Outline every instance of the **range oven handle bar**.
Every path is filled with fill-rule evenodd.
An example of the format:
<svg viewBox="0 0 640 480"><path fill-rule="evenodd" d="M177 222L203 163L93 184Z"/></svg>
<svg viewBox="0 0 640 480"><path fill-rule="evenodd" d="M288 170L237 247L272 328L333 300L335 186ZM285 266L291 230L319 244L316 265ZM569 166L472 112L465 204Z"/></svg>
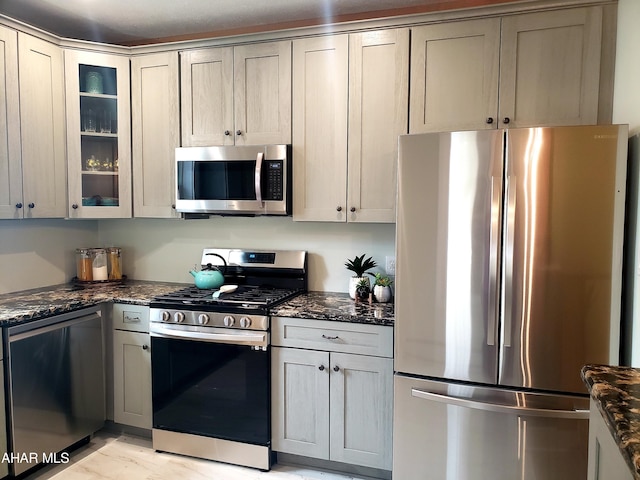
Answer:
<svg viewBox="0 0 640 480"><path fill-rule="evenodd" d="M549 409L541 408L532 408L524 406L494 404L431 392L415 388L412 388L410 394L414 397L446 404L492 412L506 414L514 414L520 416L529 416L553 418L580 419L589 419L589 410L576 409L574 410Z"/></svg>
<svg viewBox="0 0 640 480"><path fill-rule="evenodd" d="M160 327L155 327L150 333L151 337L166 338L173 338L197 340L214 343L220 343L266 347L268 343L267 333L254 333L248 334L244 333L240 334L228 333L207 333L177 330Z"/></svg>

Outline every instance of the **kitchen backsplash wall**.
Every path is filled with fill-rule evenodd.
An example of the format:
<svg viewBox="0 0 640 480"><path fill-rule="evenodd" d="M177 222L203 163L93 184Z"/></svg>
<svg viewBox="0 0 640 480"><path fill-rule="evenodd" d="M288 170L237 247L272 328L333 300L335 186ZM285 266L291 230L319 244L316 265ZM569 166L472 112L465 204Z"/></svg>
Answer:
<svg viewBox="0 0 640 480"><path fill-rule="evenodd" d="M300 249L309 251L309 290L347 292L350 273L343 267L346 259L364 253L373 256L380 266L373 271L383 271L386 257L395 254L395 227L391 224L343 224L304 222L294 222L289 218L266 217L244 218L213 217L207 220L127 219L115 220L0 220L0 294L68 282L76 275L75 249L80 247L111 246L122 246L123 272L128 278L191 283L194 278L187 272L200 262L202 249L206 247L237 247L261 249Z"/></svg>
<svg viewBox="0 0 640 480"><path fill-rule="evenodd" d="M384 270L385 256L395 255L395 224L343 224L307 222L294 222L291 218L267 217L212 217L205 220L128 219L99 221L99 238L103 245L116 245L122 247L123 273L130 278L192 283L193 277L187 272L200 262L202 250L206 247L234 247L264 249L299 249L309 251L309 289L339 292L347 292L350 273L344 266L346 259L364 253L372 256L380 266L373 271Z"/></svg>
<svg viewBox="0 0 640 480"><path fill-rule="evenodd" d="M0 294L68 282L75 274L75 249L84 246L98 246L98 226L96 221L77 221L31 219L29 220L0 220Z"/></svg>

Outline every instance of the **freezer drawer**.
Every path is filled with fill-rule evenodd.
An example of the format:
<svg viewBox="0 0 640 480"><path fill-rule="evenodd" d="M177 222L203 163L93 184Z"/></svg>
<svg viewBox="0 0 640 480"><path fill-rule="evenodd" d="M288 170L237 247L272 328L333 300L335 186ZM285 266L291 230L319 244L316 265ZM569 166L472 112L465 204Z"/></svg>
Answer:
<svg viewBox="0 0 640 480"><path fill-rule="evenodd" d="M588 437L588 398L584 397L546 395L468 385L423 380L397 374L394 379L394 394L393 477L404 480L474 480L481 479L504 480L584 480L587 472Z"/></svg>

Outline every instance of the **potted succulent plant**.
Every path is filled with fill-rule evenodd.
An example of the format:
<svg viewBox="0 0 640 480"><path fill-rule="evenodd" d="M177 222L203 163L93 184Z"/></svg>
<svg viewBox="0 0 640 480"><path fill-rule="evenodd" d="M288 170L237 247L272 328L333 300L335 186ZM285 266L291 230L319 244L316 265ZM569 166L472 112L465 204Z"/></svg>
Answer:
<svg viewBox="0 0 640 480"><path fill-rule="evenodd" d="M389 302L392 296L390 285L394 282L389 276L380 273L376 273L375 276L373 291L373 294L377 302L384 303Z"/></svg>
<svg viewBox="0 0 640 480"><path fill-rule="evenodd" d="M369 270L377 266L376 262L371 257L365 258L365 253L352 259L348 259L344 266L355 274L351 277L349 285L349 294L352 299L355 299L356 291L356 287L362 278L366 281L367 286L370 286L370 282L368 277L365 277Z"/></svg>

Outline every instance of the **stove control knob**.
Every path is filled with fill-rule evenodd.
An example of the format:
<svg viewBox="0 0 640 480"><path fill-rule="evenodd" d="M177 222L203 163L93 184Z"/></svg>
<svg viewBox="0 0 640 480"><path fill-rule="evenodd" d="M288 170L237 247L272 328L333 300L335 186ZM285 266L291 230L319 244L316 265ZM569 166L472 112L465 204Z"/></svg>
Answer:
<svg viewBox="0 0 640 480"><path fill-rule="evenodd" d="M209 319L209 315L203 313L198 316L198 322L200 325L204 325L208 323L210 318Z"/></svg>
<svg viewBox="0 0 640 480"><path fill-rule="evenodd" d="M163 311L161 314L161 319L163 322L167 322L170 321L171 317L171 316L170 312L166 311Z"/></svg>
<svg viewBox="0 0 640 480"><path fill-rule="evenodd" d="M240 326L243 328L249 328L251 324L251 319L248 317L241 317L240 322Z"/></svg>
<svg viewBox="0 0 640 480"><path fill-rule="evenodd" d="M226 327L231 327L233 326L235 322L235 318L232 316L227 315L227 316L224 317L223 322Z"/></svg>
<svg viewBox="0 0 640 480"><path fill-rule="evenodd" d="M176 312L174 315L174 321L177 323L179 323L183 321L185 317L184 313L182 312Z"/></svg>

